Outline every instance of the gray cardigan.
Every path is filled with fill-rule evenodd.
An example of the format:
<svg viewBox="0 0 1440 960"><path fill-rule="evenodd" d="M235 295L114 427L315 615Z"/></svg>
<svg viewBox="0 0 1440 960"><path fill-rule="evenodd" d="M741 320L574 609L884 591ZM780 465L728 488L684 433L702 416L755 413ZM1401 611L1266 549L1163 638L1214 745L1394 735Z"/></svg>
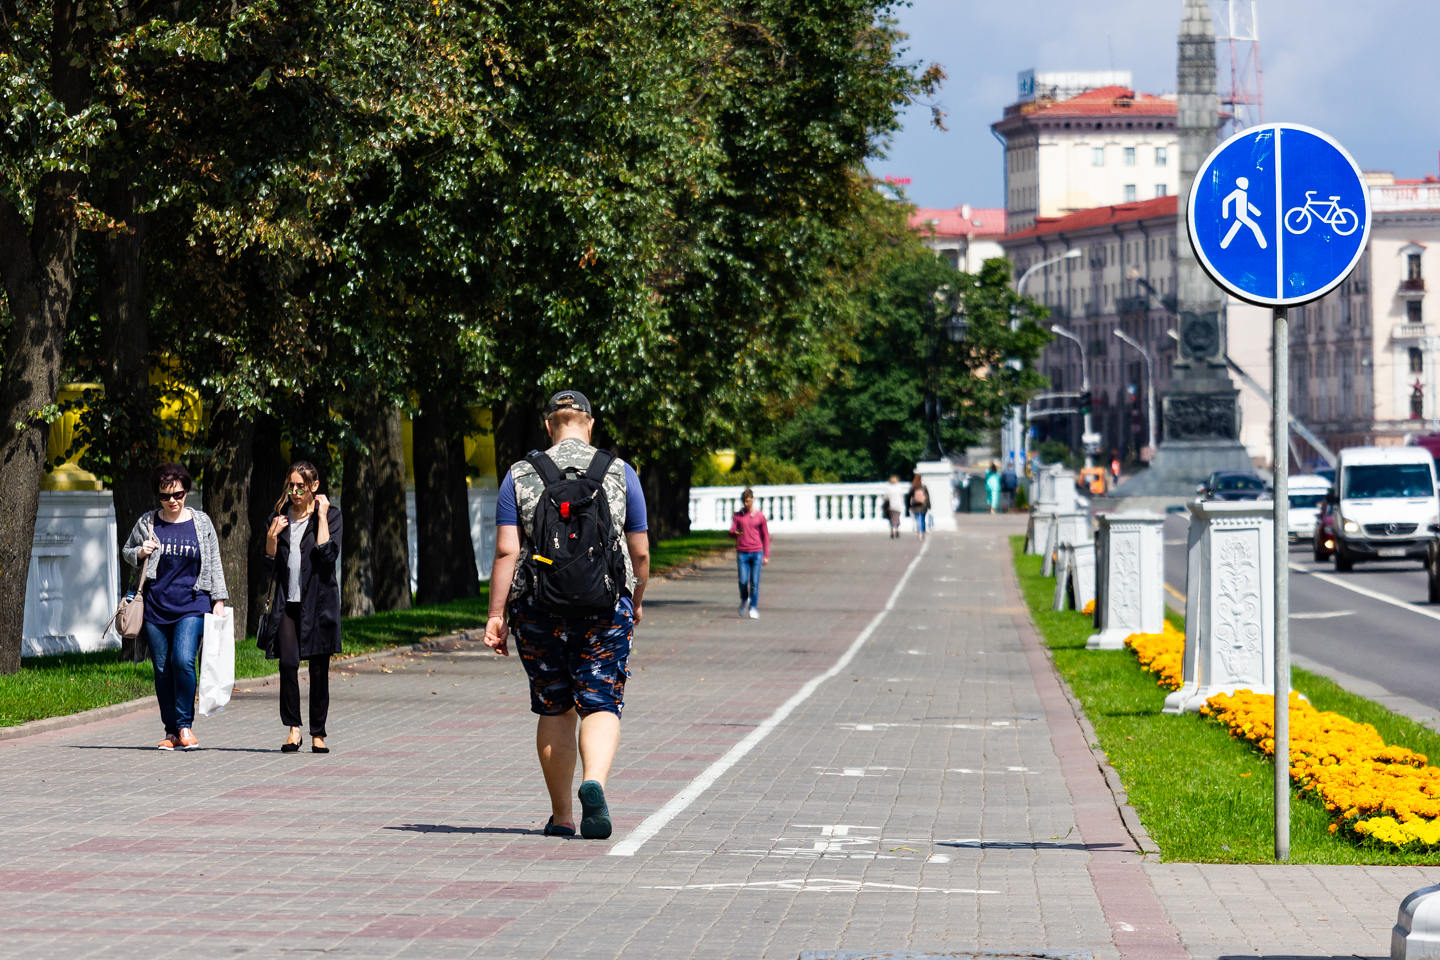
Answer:
<svg viewBox="0 0 1440 960"><path fill-rule="evenodd" d="M228 592L226 587L216 531L208 515L199 509L191 508L200 550L200 568L194 586L195 593L206 592L213 601L228 601ZM144 513L138 518L122 550L122 555L126 562L138 569L140 565L138 552L145 540L153 536L155 510Z"/></svg>

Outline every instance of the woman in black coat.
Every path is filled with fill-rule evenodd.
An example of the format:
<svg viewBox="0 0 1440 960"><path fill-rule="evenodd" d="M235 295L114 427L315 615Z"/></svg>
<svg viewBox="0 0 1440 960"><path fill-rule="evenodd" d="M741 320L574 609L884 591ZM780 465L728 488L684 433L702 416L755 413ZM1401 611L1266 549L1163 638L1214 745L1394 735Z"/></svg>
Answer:
<svg viewBox="0 0 1440 960"><path fill-rule="evenodd" d="M329 700L328 676L330 656L341 653L340 596L336 565L341 545L341 513L319 490L319 471L310 462L298 461L289 468L284 489L269 520L266 536L266 562L273 571L270 611L262 623L258 643L269 659L280 660L280 716L290 731L281 752L298 752L302 743L298 670L300 660L309 660L309 714L313 753L329 753L325 742Z"/></svg>

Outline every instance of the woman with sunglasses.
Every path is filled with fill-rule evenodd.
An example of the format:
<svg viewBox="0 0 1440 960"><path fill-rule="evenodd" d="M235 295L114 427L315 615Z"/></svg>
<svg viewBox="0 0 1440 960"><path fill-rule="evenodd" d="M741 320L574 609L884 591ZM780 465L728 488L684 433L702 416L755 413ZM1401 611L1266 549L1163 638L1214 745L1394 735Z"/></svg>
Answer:
<svg viewBox="0 0 1440 960"><path fill-rule="evenodd" d="M199 742L191 730L197 686L196 663L206 613L221 614L228 597L215 527L204 511L185 506L185 498L193 483L190 473L178 463L165 463L154 471L153 484L160 508L140 515L122 551L125 561L138 568L145 564L143 632L152 656L157 699L166 735L156 746L166 751L195 749Z"/></svg>
<svg viewBox="0 0 1440 960"><path fill-rule="evenodd" d="M340 594L336 566L341 544L341 513L319 490L320 482L318 469L306 460L291 464L282 493L269 520L266 536L266 562L274 569L270 613L261 627L258 644L268 658L280 660L280 717L290 732L280 751L298 752L302 742L298 673L300 660L309 660L309 708L311 751L322 754L330 752L325 742L329 700L328 680L330 656L341 653Z"/></svg>

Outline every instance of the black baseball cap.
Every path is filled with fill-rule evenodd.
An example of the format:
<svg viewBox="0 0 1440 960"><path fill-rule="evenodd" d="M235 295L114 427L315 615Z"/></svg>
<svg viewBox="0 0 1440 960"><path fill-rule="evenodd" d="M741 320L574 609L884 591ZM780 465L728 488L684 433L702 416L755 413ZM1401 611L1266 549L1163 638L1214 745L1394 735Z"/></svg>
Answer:
<svg viewBox="0 0 1440 960"><path fill-rule="evenodd" d="M549 400L544 409L544 416L548 418L552 414L562 409L573 409L584 413L588 416L593 416L591 406L587 398L577 390L563 390L554 394Z"/></svg>

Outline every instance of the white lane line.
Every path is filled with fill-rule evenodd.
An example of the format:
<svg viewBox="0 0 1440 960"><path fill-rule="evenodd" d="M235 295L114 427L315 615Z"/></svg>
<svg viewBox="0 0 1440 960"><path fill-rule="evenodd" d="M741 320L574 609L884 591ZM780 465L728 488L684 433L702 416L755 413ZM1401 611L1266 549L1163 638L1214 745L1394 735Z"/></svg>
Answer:
<svg viewBox="0 0 1440 960"><path fill-rule="evenodd" d="M1307 574L1323 582L1344 588L1358 594L1411 612L1431 619L1440 620L1440 610L1431 609L1409 602L1400 600L1384 593L1359 586L1337 576L1311 570L1299 564L1291 563L1290 570Z"/></svg>
<svg viewBox="0 0 1440 960"><path fill-rule="evenodd" d="M848 665L894 607L914 571L927 552L930 542L927 538L895 587L884 606L829 669L809 681L757 727L693 780L662 807L643 821L623 840L613 846L606 854L613 856L631 856L701 795L720 777L761 742L798 707L811 697L821 684L837 675Z"/></svg>
<svg viewBox="0 0 1440 960"><path fill-rule="evenodd" d="M1336 611L1327 611L1294 613L1290 614L1290 619L1295 620L1320 620L1338 618L1352 615L1356 612L1353 610L1338 610Z"/></svg>

